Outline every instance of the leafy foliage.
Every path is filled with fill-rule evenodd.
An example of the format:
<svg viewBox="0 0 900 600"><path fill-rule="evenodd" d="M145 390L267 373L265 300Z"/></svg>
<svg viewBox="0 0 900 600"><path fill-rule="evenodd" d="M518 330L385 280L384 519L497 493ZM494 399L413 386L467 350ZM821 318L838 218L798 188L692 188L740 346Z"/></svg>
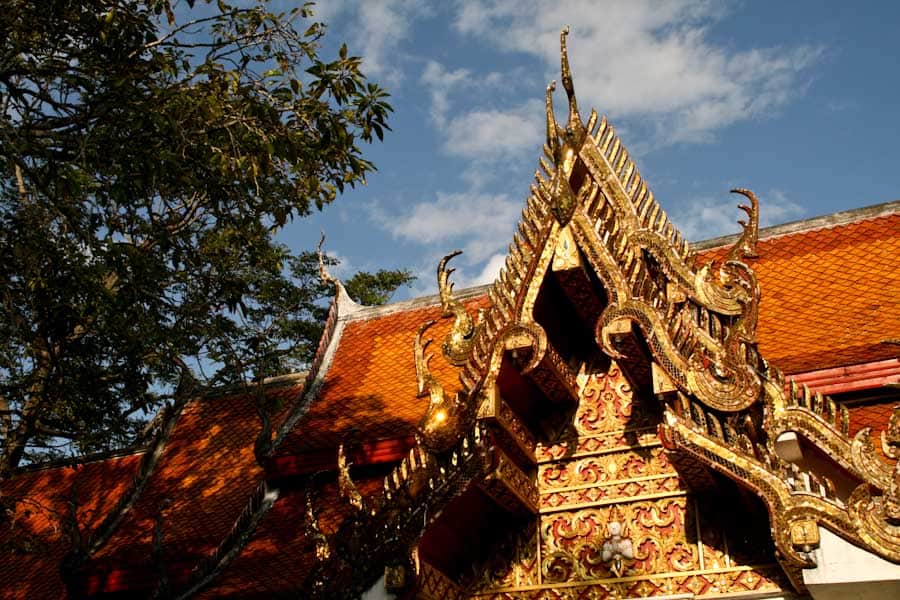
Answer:
<svg viewBox="0 0 900 600"><path fill-rule="evenodd" d="M42 2L11 0L0 13L0 335L0 480L22 461L70 451L85 452L127 443L144 423L143 417L178 392L177 383L188 378L209 386L265 377L309 362L321 329L321 299L331 292L316 279L314 254L295 255L274 240L279 227L329 203L347 186L357 185L375 167L363 157L360 144L383 138L390 109L385 92L362 75L361 60L342 46L335 61L323 61L318 53L325 26L313 21L310 4L284 15L270 12L265 2L249 7L207 2L175 4L168 0L49 0ZM412 277L404 270L357 274L347 283L351 294L366 303L382 302Z"/></svg>

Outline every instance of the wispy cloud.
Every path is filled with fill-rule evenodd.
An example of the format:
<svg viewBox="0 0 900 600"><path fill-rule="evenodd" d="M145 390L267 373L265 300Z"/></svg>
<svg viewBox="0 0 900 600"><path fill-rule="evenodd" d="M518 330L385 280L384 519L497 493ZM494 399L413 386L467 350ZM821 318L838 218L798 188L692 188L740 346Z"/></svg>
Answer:
<svg viewBox="0 0 900 600"><path fill-rule="evenodd" d="M501 0L462 0L454 27L461 33L478 38L506 50L532 54L542 59L553 77L558 69L559 29L567 23L572 25L570 57L582 106L592 105L616 118L641 118L655 125L656 143L708 142L719 129L778 108L802 91L803 78L808 68L820 58L823 49L811 46L739 49L713 44L706 33L710 24L724 16L726 6L702 0L672 0L662 3L645 0L598 2L591 0L528 0L514 3Z"/></svg>
<svg viewBox="0 0 900 600"><path fill-rule="evenodd" d="M373 219L396 238L428 245L447 245L447 251L451 243L459 244L464 251L464 263L480 263L508 243L512 236L514 226L522 204L504 194L452 193L438 192L434 201L417 203L400 214L389 214L376 205L372 210Z"/></svg>
<svg viewBox="0 0 900 600"><path fill-rule="evenodd" d="M443 135L443 148L448 154L472 160L495 162L505 160L526 150L536 150L541 142L542 104L539 99L531 99L502 108L475 107L472 102L471 90L494 90L500 93L504 87L514 87L518 78L495 72L477 76L467 69L448 69L440 63L432 60L427 63L420 80L429 92L431 102L430 115L433 123ZM461 110L454 106L465 93L465 101Z"/></svg>
<svg viewBox="0 0 900 600"><path fill-rule="evenodd" d="M398 85L403 78L403 71L397 63L397 50L408 37L413 23L417 19L431 14L432 10L427 0L368 0L361 2L346 0L328 0L317 5L314 10L317 17L327 22L340 18L345 20L348 36L353 42L354 50L364 57L365 74L378 76L390 85Z"/></svg>
<svg viewBox="0 0 900 600"><path fill-rule="evenodd" d="M542 103L537 100L532 100L506 110L472 110L450 119L446 128L445 148L450 154L467 158L492 161L497 160L505 160L526 150L531 150L533 154L539 151L542 138Z"/></svg>
<svg viewBox="0 0 900 600"><path fill-rule="evenodd" d="M736 219L745 217L744 213L736 208L737 203L744 203L744 199L733 195L718 198L703 197L693 199L674 208L670 213L671 219L689 241L698 241L740 232L740 228ZM760 228L802 217L805 211L800 205L790 200L782 191L774 190L760 196Z"/></svg>

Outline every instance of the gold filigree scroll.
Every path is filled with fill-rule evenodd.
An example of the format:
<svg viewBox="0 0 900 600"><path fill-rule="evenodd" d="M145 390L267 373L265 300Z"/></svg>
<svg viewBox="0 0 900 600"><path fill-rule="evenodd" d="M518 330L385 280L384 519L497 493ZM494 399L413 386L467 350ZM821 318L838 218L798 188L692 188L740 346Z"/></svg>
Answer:
<svg viewBox="0 0 900 600"><path fill-rule="evenodd" d="M717 510L699 509L654 436L644 434L655 419L642 413L645 402L639 400L616 364L590 360L579 378L579 405L564 438L549 446L537 445L538 467L537 485L541 500L537 523L538 537L523 536L510 545L501 545L483 568L472 587L472 598L539 598L634 597L687 594L708 595L779 592L785 583L768 546L761 549L760 539L731 539L728 520L721 521ZM631 541L631 553L621 551L618 562L613 542ZM620 527L609 527L615 521Z"/></svg>
<svg viewBox="0 0 900 600"><path fill-rule="evenodd" d="M340 494L343 499L348 502L353 509L358 512L364 508L364 504L362 496L352 479L349 470L349 464L343 442L338 448L337 467L338 465L338 485Z"/></svg>
<svg viewBox="0 0 900 600"><path fill-rule="evenodd" d="M887 428L881 435L881 445L885 456L896 461L892 468L879 457L871 438L871 428L864 428L856 434L851 447L851 459L855 467L865 474L867 481L859 485L853 492L848 503L850 513L860 536L878 552L896 562L900 560L900 405L896 405Z"/></svg>
<svg viewBox="0 0 900 600"><path fill-rule="evenodd" d="M758 236L759 205L757 197L752 191L742 188L736 188L731 190L732 193L743 195L751 201L750 206L739 204L738 207L746 213L748 217L748 221L739 220L738 223L742 225L743 231L738 241L730 251L727 256L726 261L737 260L741 258L754 258L758 256L757 250Z"/></svg>
<svg viewBox="0 0 900 600"><path fill-rule="evenodd" d="M460 301L453 297L453 284L450 280L450 275L456 270L446 268L449 261L463 252L457 249L443 257L440 261L437 268L437 278L442 309L442 318L454 317L454 322L442 345L442 350L444 355L450 363L459 366L465 364L469 357L477 331L477 325Z"/></svg>
<svg viewBox="0 0 900 600"><path fill-rule="evenodd" d="M462 434L464 423L465 400L463 392L458 392L454 398L448 398L442 386L430 372L428 365L433 355L425 353L432 340L422 341L423 333L436 322L431 319L420 327L414 342L414 351L419 398L429 396L429 403L425 413L419 423L418 430L421 442L432 452L444 452L456 444Z"/></svg>
<svg viewBox="0 0 900 600"><path fill-rule="evenodd" d="M753 269L738 260L727 260L716 270L711 263L700 269L695 279L700 282L690 288L684 287L676 279L655 282L650 269L634 257L648 249L664 243L647 232L633 237L642 247L629 249L625 235L614 249L598 248L586 255L604 260L602 270L617 283L612 288L619 290L598 320L595 333L598 344L610 358L625 359L616 347L619 336L630 335L633 323L642 331L658 363L675 384L688 393L694 395L710 408L731 412L743 410L760 399L763 384L758 372L755 331L757 325L760 291ZM652 282L641 286L641 294L627 294L629 280ZM681 260L673 251L650 252L656 259ZM599 244L591 228L583 239L597 248ZM632 275L628 278L618 269L620 264L631 265ZM659 271L669 274L677 271L660 264ZM752 219L745 231L753 230ZM700 303L689 298L703 299Z"/></svg>

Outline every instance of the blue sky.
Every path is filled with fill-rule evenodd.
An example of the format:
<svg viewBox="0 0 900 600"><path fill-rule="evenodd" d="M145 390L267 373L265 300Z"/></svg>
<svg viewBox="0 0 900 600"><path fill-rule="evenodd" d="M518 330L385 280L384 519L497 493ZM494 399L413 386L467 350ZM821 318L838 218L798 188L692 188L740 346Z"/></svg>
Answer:
<svg viewBox="0 0 900 600"><path fill-rule="evenodd" d="M320 214L293 222L280 238L296 251L312 248L324 228L327 251L345 261L339 276L360 269L409 267L420 279L396 299L435 291L434 268L441 255L456 248L465 250L457 262L457 288L492 281L503 260L535 170L543 136L543 94L548 81L559 78L558 34L561 27L570 24L569 51L579 106L586 118L591 106L611 119L664 208L689 239L698 240L738 231L736 199L727 190L747 186L761 198L761 224L766 225L900 199L900 40L900 2L709 2L701 0L630 1L474 0L328 0L315 10L330 26L323 52L326 57L343 41L364 60L365 72L392 93L392 134L366 150L379 169L364 186L345 194ZM560 88L555 104L566 107Z"/></svg>

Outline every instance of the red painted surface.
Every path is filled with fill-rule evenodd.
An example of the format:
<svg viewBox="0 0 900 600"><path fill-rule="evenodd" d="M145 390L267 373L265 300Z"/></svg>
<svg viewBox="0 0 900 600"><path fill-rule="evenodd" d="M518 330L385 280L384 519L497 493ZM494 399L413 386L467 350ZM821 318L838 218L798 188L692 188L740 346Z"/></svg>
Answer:
<svg viewBox="0 0 900 600"><path fill-rule="evenodd" d="M890 384L900 384L900 359L893 358L885 360L870 362L856 365L819 370L795 374L790 376L798 385L805 384L813 391L817 391L827 395L832 395L863 390L880 388Z"/></svg>

